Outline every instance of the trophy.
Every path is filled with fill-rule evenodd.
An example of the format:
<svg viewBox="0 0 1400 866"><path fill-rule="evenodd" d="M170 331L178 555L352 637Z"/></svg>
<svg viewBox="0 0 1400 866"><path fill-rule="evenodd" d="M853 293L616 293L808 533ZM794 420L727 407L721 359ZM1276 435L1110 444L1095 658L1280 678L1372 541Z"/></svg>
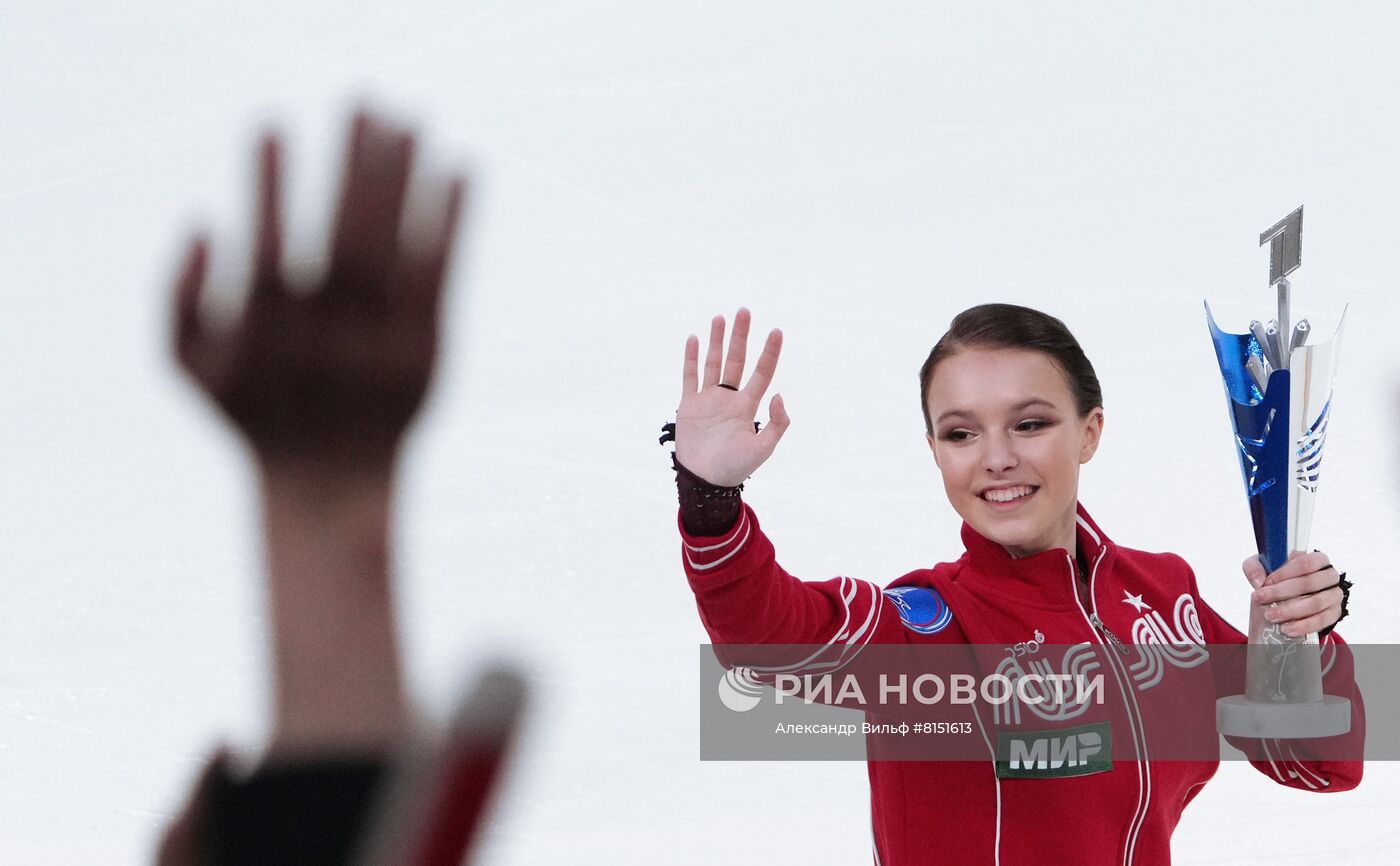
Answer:
<svg viewBox="0 0 1400 866"><path fill-rule="evenodd" d="M1277 318L1266 323L1252 321L1246 334L1226 333L1219 328L1206 302L1206 316L1223 378L1258 549L1266 571L1272 573L1286 562L1291 552L1307 549L1329 416L1341 323L1327 342L1307 344L1311 325L1304 319L1291 324L1289 275L1301 265L1302 206L1260 235L1260 245L1270 244L1270 283L1277 291ZM1217 701L1217 729L1225 735L1279 738L1334 736L1350 729L1350 701L1323 694L1320 651L1316 634L1292 638L1264 618L1262 605L1250 605L1245 694L1222 698Z"/></svg>

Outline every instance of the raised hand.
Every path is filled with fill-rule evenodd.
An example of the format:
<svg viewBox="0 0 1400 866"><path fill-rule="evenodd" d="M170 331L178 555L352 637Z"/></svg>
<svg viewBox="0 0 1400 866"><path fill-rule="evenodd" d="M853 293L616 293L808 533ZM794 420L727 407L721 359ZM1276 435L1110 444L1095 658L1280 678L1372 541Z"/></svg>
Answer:
<svg viewBox="0 0 1400 866"><path fill-rule="evenodd" d="M686 340L681 398L676 417L676 460L700 478L718 486L737 487L771 455L791 421L778 393L769 402L770 422L759 432L754 432L754 419L763 396L769 386L778 361L782 340L781 330L772 329L747 384L739 387L744 371L751 313L742 307L737 311L727 355L721 363L726 320L718 315L712 321L702 381L697 374L699 339L693 334Z"/></svg>
<svg viewBox="0 0 1400 866"><path fill-rule="evenodd" d="M244 435L262 464L327 465L345 471L381 469L391 463L402 435L424 398L435 358L442 284L464 192L461 180L451 182L443 210L424 221L423 237L400 238L400 225L413 158L414 138L361 112L354 117L328 272L320 285L290 291L281 269L281 144L274 135L265 136L261 147L258 215L252 275L244 313L235 326L211 330L200 321L199 304L206 277L208 245L203 237L193 240L175 287L173 340L178 361Z"/></svg>
<svg viewBox="0 0 1400 866"><path fill-rule="evenodd" d="M524 683L505 670L488 676L464 709L446 746L429 761L397 760L424 750L413 736L393 613L390 511L397 447L423 399L434 367L443 281L463 196L462 181L449 183L434 213L405 213L415 139L361 112L354 119L327 275L318 286L289 286L281 270L281 143L271 135L262 141L254 264L245 312L234 326L214 330L201 323L199 309L209 254L205 239L194 240L174 291L174 349L180 364L237 427L259 459L274 697L272 726L264 763L237 798L209 793L231 781L223 756L210 763L181 819L174 824L159 853L161 866L203 862L301 862L303 852L336 850L366 837L365 819L356 808L337 808L340 826L318 805L329 791L342 806L366 791L364 765L394 771L397 809L369 820L381 831L359 863L460 863L477 828L522 706ZM265 829L287 810L314 818L269 836ZM292 793L259 794L258 778L291 779L267 789Z"/></svg>
<svg viewBox="0 0 1400 866"><path fill-rule="evenodd" d="M1294 552L1278 570L1266 575L1257 555L1247 558L1242 565L1245 575L1255 589L1251 597L1252 603L1267 607L1263 616L1270 622L1279 625L1285 635L1296 637L1315 632L1337 622L1340 617L1343 594L1340 585L1340 576L1325 553L1316 552Z"/></svg>

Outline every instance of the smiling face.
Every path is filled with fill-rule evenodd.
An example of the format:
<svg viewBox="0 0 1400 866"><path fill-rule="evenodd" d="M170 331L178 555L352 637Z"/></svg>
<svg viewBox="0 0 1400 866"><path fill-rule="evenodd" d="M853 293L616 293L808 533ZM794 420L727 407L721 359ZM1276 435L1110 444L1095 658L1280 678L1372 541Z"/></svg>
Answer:
<svg viewBox="0 0 1400 866"><path fill-rule="evenodd" d="M1050 356L1034 349L962 348L937 363L925 397L934 429L928 440L950 501L957 513L979 534L1003 545L1013 557L1021 557L1058 547L1074 552L1079 467L1095 454L1103 426L1103 409L1096 407L1081 417L1065 374Z"/></svg>

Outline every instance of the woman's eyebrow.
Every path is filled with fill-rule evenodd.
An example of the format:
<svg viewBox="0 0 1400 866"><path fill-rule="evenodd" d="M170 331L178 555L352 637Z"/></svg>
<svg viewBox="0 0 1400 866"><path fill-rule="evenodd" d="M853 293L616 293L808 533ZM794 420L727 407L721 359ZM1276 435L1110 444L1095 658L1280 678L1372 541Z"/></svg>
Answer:
<svg viewBox="0 0 1400 866"><path fill-rule="evenodd" d="M1034 397L1019 402L1008 408L1009 413L1015 413L1030 407L1039 405L1052 409L1056 408L1053 403L1038 397ZM952 416L975 417L975 413L960 409L953 409L939 415L935 422L937 424Z"/></svg>

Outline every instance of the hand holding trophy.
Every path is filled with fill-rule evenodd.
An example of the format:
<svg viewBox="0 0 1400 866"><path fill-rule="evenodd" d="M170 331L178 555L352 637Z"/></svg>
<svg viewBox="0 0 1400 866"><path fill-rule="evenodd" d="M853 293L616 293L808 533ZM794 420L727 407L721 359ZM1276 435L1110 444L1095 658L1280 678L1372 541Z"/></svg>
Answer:
<svg viewBox="0 0 1400 866"><path fill-rule="evenodd" d="M1266 324L1253 320L1247 333L1234 334L1221 331L1206 303L1207 318L1225 386L1260 559L1267 574L1280 570L1294 553L1306 551L1327 430L1341 325L1326 343L1306 345L1311 329L1306 319L1291 325L1289 275L1301 265L1301 206L1261 235L1259 245L1270 244L1270 284L1277 289L1278 317ZM1225 735L1282 738L1318 737L1342 734L1350 729L1350 703L1346 698L1324 695L1317 634L1288 635L1279 624L1266 618L1264 606L1253 604L1249 623L1245 694L1221 698L1217 703L1217 728Z"/></svg>

